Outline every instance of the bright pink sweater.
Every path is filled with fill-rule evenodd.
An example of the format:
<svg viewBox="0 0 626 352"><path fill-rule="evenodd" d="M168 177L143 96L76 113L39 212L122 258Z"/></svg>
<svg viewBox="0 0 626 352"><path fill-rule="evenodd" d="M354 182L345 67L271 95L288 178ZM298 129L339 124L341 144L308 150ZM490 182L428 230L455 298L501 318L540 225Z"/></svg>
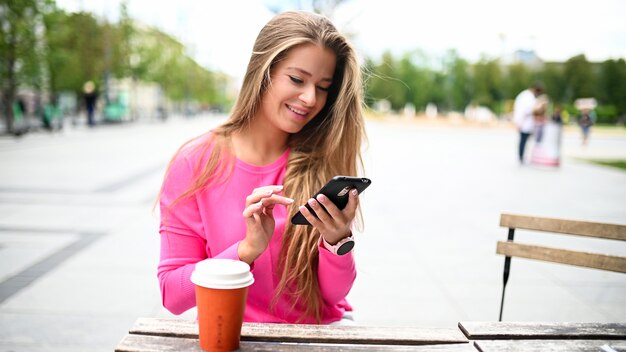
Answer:
<svg viewBox="0 0 626 352"><path fill-rule="evenodd" d="M276 162L263 166L254 166L237 159L234 167L226 182L206 189L192 196L179 201L171 207L172 203L188 188L193 179L195 167L200 160L203 166L207 156L194 147L207 142L212 134L208 133L184 148L175 158L165 178L160 200L161 218L160 232L161 236L161 250L158 272L163 304L171 313L180 314L195 306L195 287L189 278L197 262L207 258L226 258L240 260L237 250L239 242L245 237L246 227L242 214L247 196L257 187L268 185L282 185L289 155L289 149ZM274 210L276 225L273 237L267 249L251 266L255 281L249 289L244 322L315 323L311 317L299 321L302 311L297 308L293 309L287 296L282 295L272 310L270 304L279 281L278 260L288 208L278 205ZM340 320L344 312L352 309L345 299L356 277L355 263L352 253L342 256L337 256L320 246L319 251L318 282L323 300L322 324Z"/></svg>

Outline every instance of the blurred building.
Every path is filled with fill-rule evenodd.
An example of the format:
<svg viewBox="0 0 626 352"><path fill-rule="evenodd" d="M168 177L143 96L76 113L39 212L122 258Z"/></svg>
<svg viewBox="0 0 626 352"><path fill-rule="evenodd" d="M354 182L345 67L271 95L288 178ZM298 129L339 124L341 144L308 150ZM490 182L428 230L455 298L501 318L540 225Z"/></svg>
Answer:
<svg viewBox="0 0 626 352"><path fill-rule="evenodd" d="M545 62L536 54L534 50L527 50L519 49L511 53L502 57L502 63L506 65L515 64L521 63L532 69L536 69L542 67Z"/></svg>

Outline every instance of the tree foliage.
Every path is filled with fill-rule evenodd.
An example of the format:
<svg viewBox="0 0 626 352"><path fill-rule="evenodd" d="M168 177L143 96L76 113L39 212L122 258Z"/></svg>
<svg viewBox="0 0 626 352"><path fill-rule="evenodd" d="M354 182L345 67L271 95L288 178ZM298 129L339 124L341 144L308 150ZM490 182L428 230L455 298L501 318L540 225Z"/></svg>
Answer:
<svg viewBox="0 0 626 352"><path fill-rule="evenodd" d="M603 102L614 107L616 112L623 114L626 110L626 62L623 58L618 60L607 60L602 63L600 67L600 71L598 83L598 98Z"/></svg>
<svg viewBox="0 0 626 352"><path fill-rule="evenodd" d="M566 78L566 84L568 88L567 93L567 98L574 99L582 97L590 97L595 96L594 92L595 78L591 63L587 61L586 57L583 55L579 55L566 60L564 68L564 74Z"/></svg>
<svg viewBox="0 0 626 352"><path fill-rule="evenodd" d="M599 102L598 114L600 121L614 123L621 116L626 115L626 61L622 59L594 63L587 61L584 55L575 56L564 62L548 62L538 66L529 66L522 63L503 64L497 59L482 58L477 62L472 64L461 58L453 49L444 55L441 67L433 68L424 54L418 51L405 54L397 58L389 52L384 53L379 61L372 58L366 60L368 83L366 87L367 104L373 107L377 100L385 99L389 101L393 110L400 110L409 102L422 111L428 103L435 103L442 111L463 111L468 104L475 104L487 106L498 114L506 112L504 106L515 98L518 93L536 81L542 82L548 95L553 102L571 106L576 98L595 97Z"/></svg>
<svg viewBox="0 0 626 352"><path fill-rule="evenodd" d="M200 65L188 55L185 48L179 41L157 29L140 25L134 22L128 13L126 3L120 5L120 20L116 23L111 23L86 12L68 13L58 8L54 0L0 0L0 88L2 92L3 111L9 131L13 122L12 107L15 101L18 87L47 91L51 95L64 91L80 92L84 83L90 80L101 86L108 78L131 78L160 84L168 97L174 101L193 101L206 105L226 105L230 101L225 92L228 78L224 75L214 72Z"/></svg>
<svg viewBox="0 0 626 352"><path fill-rule="evenodd" d="M44 5L44 1L38 0L22 0L18 1L8 0L0 0L0 88L2 92L2 103L7 129L12 132L14 119L13 108L16 98L18 86L24 84L28 84L36 88L41 88L42 82L41 63L40 37L41 23L41 10Z"/></svg>

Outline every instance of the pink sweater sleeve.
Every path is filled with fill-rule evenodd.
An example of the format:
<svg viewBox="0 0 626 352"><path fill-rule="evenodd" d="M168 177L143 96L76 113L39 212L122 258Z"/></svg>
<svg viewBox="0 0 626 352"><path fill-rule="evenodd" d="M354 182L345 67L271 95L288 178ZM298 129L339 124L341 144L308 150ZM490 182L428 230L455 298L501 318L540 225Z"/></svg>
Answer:
<svg viewBox="0 0 626 352"><path fill-rule="evenodd" d="M356 270L354 257L352 252L342 256L334 255L320 244L319 251L318 280L322 297L327 305L334 306L343 301L351 289L356 278Z"/></svg>
<svg viewBox="0 0 626 352"><path fill-rule="evenodd" d="M191 167L182 152L172 164L165 178L160 198L161 221L160 230L161 242L160 261L158 267L158 277L160 285L163 306L174 314L181 314L196 305L195 298L195 285L189 280L197 262L212 257L228 258L239 260L237 252L238 242L229 247L221 253L212 255L209 247L195 196L188 197L183 199L176 199L190 187L193 175Z"/></svg>

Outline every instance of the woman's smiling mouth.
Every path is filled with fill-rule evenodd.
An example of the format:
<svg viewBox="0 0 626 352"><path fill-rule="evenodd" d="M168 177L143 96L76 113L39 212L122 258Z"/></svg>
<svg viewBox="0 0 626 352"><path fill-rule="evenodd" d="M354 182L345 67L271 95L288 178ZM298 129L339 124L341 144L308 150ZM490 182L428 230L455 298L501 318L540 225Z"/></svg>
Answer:
<svg viewBox="0 0 626 352"><path fill-rule="evenodd" d="M287 108L291 111L305 118L308 113L308 111L301 110L294 107L290 105L286 104Z"/></svg>

